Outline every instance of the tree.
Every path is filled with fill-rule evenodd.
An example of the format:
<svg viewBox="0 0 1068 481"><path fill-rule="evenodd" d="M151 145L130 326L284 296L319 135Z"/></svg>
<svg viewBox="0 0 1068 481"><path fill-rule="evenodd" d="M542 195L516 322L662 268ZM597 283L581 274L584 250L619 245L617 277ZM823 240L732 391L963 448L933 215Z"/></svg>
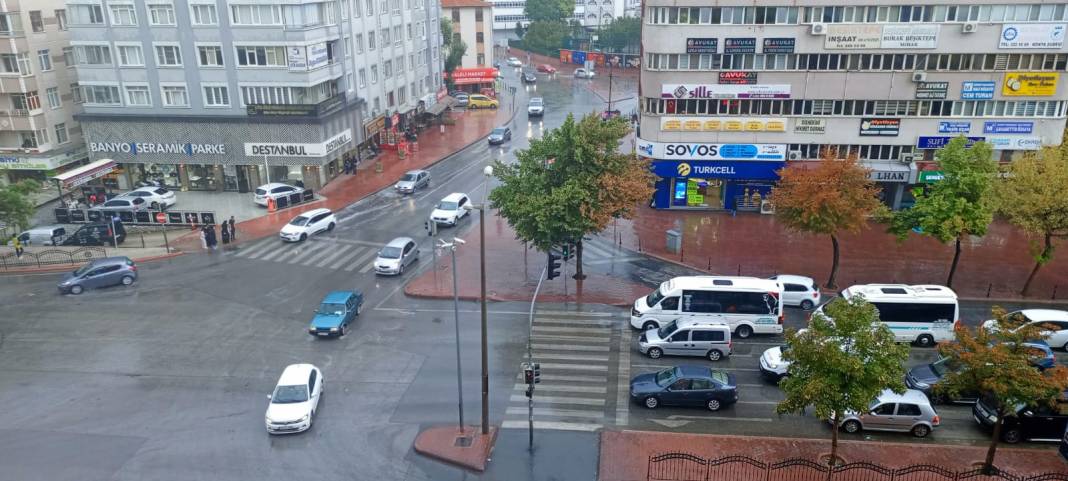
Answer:
<svg viewBox="0 0 1068 481"><path fill-rule="evenodd" d="M445 53L444 64L444 71L450 74L462 64L462 60L467 48L466 44L460 39L459 34L453 31L453 24L450 18L442 17L440 24L441 32L443 39L443 49Z"/></svg>
<svg viewBox="0 0 1068 481"><path fill-rule="evenodd" d="M554 55L556 49L559 49L563 44L563 39L567 36L568 28L566 24L558 20L556 21L550 21L532 22L529 26L523 38L523 46L527 49L539 53L547 55Z"/></svg>
<svg viewBox="0 0 1068 481"><path fill-rule="evenodd" d="M1006 315L1003 309L995 307L993 311L997 327L990 331L981 327L972 329L960 325L956 332L956 342L940 344L939 349L942 355L951 359L957 364L957 369L948 371L946 375L935 387L935 391L939 396L953 397L965 392L981 393L985 399L995 399L994 405L984 402L984 406L994 409L995 425L983 468L984 474L991 474L997 447L1003 436L1002 429L1005 416L1015 414L1015 405L1037 406L1043 403L1052 407L1068 386L1068 368L1058 366L1043 372L1031 364L1025 341L1043 338L1040 326L1024 324L1019 320Z"/></svg>
<svg viewBox="0 0 1068 481"><path fill-rule="evenodd" d="M775 407L778 413L804 413L807 407L812 406L817 418L832 420L832 446L829 464L833 467L837 459L838 433L841 419L846 412L866 412L873 401L886 389L902 394L906 388L903 381L905 373L904 363L908 358L908 346L896 343L892 332L879 320L876 308L858 295L848 300L839 297L823 307L823 313L815 312L807 329L786 332L786 340L791 349L784 350L784 358L789 362L788 375L779 383L786 397Z"/></svg>
<svg viewBox="0 0 1068 481"><path fill-rule="evenodd" d="M1040 268L1052 259L1054 250L1054 238L1068 236L1068 180L1068 147L1063 145L1056 147L1045 147L1037 153L1031 153L1011 164L1006 178L996 183L994 191L997 202L997 210L1008 218L1011 223L1027 233L1042 238L1042 245L1032 242L1031 249L1036 262L1021 291L1021 296L1026 296Z"/></svg>
<svg viewBox="0 0 1068 481"><path fill-rule="evenodd" d="M559 22L572 17L575 9L575 0L528 0L524 5L524 13L532 23L543 22Z"/></svg>
<svg viewBox="0 0 1068 481"><path fill-rule="evenodd" d="M514 28L514 31L518 39L522 39L524 37L526 30L523 26L522 23L517 21Z"/></svg>
<svg viewBox="0 0 1068 481"><path fill-rule="evenodd" d="M877 197L878 189L868 177L869 171L857 163L856 154L850 154L845 160L838 160L836 150L824 150L821 162L813 168L790 167L779 171L780 178L772 190L769 200L775 205L775 216L789 228L794 230L830 236L833 252L831 273L826 284L828 288L835 288L840 256L839 234L843 232L857 232L868 226L868 218L885 209Z"/></svg>
<svg viewBox="0 0 1068 481"><path fill-rule="evenodd" d="M654 178L645 163L619 151L619 142L629 131L628 125L621 119L602 120L594 113L577 122L570 114L561 127L549 131L540 139L532 140L528 149L516 152L517 163L496 162L495 173L502 183L490 193L491 206L496 208L514 230L518 239L544 251L564 242L574 242L576 246L576 280L585 278L582 269L582 239L584 235L602 231L613 218L632 218L637 205L652 195Z"/></svg>
<svg viewBox="0 0 1068 481"><path fill-rule="evenodd" d="M955 241L955 251L946 283L950 288L961 256L961 241L969 235L984 236L992 220L994 204L992 194L997 167L992 158L992 149L987 143L979 142L969 147L965 137L960 136L951 140L948 145L935 154L940 168L944 175L942 180L925 188L914 189L915 204L912 208L896 212L890 218L889 231L903 241L914 228L944 243Z"/></svg>
<svg viewBox="0 0 1068 481"><path fill-rule="evenodd" d="M606 26L601 31L599 35L599 42L603 49L608 52L624 52L637 51L637 47L640 43L641 29L641 20L636 17L619 17L614 19Z"/></svg>
<svg viewBox="0 0 1068 481"><path fill-rule="evenodd" d="M16 183L0 187L0 223L21 228L28 227L31 219L36 209L36 205L30 195L40 190L41 186L37 181L30 179L25 179Z"/></svg>

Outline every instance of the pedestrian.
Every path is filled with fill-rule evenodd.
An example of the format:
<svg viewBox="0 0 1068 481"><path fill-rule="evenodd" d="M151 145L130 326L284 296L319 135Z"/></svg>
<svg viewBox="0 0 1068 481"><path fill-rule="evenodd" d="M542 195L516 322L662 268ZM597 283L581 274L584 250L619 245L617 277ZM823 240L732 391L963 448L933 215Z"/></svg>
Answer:
<svg viewBox="0 0 1068 481"><path fill-rule="evenodd" d="M215 226L212 224L210 224L205 227L207 230L207 243L209 247L214 250L218 243L215 230Z"/></svg>
<svg viewBox="0 0 1068 481"><path fill-rule="evenodd" d="M21 258L23 252L23 248L20 240L17 234L12 236L12 242L17 258Z"/></svg>
<svg viewBox="0 0 1068 481"><path fill-rule="evenodd" d="M206 250L208 248L207 239L207 234L206 227L202 227L201 229L200 236L202 244L202 248Z"/></svg>
<svg viewBox="0 0 1068 481"><path fill-rule="evenodd" d="M235 220L234 216L231 216L228 221L228 227L230 238L234 241L236 241L236 237Z"/></svg>
<svg viewBox="0 0 1068 481"><path fill-rule="evenodd" d="M343 173L347 175L348 174L350 173L350 160L346 157L343 161Z"/></svg>
<svg viewBox="0 0 1068 481"><path fill-rule="evenodd" d="M220 226L222 242L225 246L230 243L230 236L228 227L229 226L225 223Z"/></svg>

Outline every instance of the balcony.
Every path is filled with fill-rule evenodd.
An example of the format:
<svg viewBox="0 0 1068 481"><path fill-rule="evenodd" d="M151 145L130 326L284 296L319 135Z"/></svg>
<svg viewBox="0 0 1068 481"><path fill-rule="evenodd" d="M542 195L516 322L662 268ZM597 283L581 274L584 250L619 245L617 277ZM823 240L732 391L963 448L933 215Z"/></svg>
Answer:
<svg viewBox="0 0 1068 481"><path fill-rule="evenodd" d="M0 131L31 131L35 128L31 124L30 117L36 116L45 114L43 110L8 109L10 110L0 110ZM36 128L40 128L39 124Z"/></svg>

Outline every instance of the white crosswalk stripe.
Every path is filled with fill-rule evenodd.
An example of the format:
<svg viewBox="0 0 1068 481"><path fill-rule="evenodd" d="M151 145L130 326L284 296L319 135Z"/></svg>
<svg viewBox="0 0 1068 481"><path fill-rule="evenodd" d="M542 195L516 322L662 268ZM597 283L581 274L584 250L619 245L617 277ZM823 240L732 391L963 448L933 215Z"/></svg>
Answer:
<svg viewBox="0 0 1068 481"><path fill-rule="evenodd" d="M278 240L278 245L275 247L268 250L259 260L265 261L270 260L278 256L284 258L286 253L290 252L290 249L294 246L291 246L284 242Z"/></svg>
<svg viewBox="0 0 1068 481"><path fill-rule="evenodd" d="M611 252L600 247L593 243L587 241L583 243L583 251L584 257L587 252L591 253L597 257L612 257L614 254Z"/></svg>
<svg viewBox="0 0 1068 481"><path fill-rule="evenodd" d="M362 255L366 253L366 248L357 246L352 249L343 256L334 261L331 268L339 269L346 265L351 260L358 256Z"/></svg>
<svg viewBox="0 0 1068 481"><path fill-rule="evenodd" d="M373 267L373 260L377 252L378 243L359 240L335 238L316 238L298 243L285 243L274 236L251 243L226 254L244 259L320 268L350 272L369 273Z"/></svg>
<svg viewBox="0 0 1068 481"><path fill-rule="evenodd" d="M308 244L300 247L302 248L296 254L289 258L288 263L295 264L304 260L310 260L316 253L320 253L328 247L325 245Z"/></svg>
<svg viewBox="0 0 1068 481"><path fill-rule="evenodd" d="M320 268L323 267L332 260L345 253L351 251L347 248L338 248L333 250L330 255L328 255L319 260L319 261L315 266Z"/></svg>

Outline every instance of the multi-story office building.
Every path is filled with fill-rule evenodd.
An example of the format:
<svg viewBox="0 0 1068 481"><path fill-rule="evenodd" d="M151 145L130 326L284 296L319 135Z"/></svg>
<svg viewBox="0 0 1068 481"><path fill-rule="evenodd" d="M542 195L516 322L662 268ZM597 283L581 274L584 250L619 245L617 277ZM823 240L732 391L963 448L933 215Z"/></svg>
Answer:
<svg viewBox="0 0 1068 481"><path fill-rule="evenodd" d="M871 169L871 177L882 189L885 203L896 208L912 202L907 186L937 181L933 154L952 137L962 135L991 143L997 159L1006 163L1028 150L1060 143L1065 126L1067 89L1063 75L1068 59L1063 43L1068 12L1064 3L1034 3L985 0L973 5L937 1L920 5L898 0L825 5L814 2L765 2L758 6L738 1L721 2L715 7L656 0L644 3L639 154L651 158L659 179L654 205L659 208L729 209L757 207L787 161L816 160L824 148L836 149L840 156L855 154Z"/></svg>
<svg viewBox="0 0 1068 481"><path fill-rule="evenodd" d="M44 181L49 172L60 171L87 159L79 125L73 118L79 107L72 96L72 85L76 80L69 53L68 24L64 0L9 0L0 3L0 81L0 183L29 178Z"/></svg>
<svg viewBox="0 0 1068 481"><path fill-rule="evenodd" d="M577 20L585 27L592 30L610 23L615 18L624 16L627 8L627 2L636 3L631 0L576 0L574 13L571 18L563 20ZM493 10L493 27L496 37L504 41L517 38L515 31L517 22L526 28L530 23L524 12L526 0L497 0L492 2Z"/></svg>
<svg viewBox="0 0 1068 481"><path fill-rule="evenodd" d="M493 24L491 20L492 10L492 5L481 0L441 0L442 10L442 15L452 21L454 39L460 39L467 47L459 67L466 68L487 67L493 63Z"/></svg>
<svg viewBox="0 0 1068 481"><path fill-rule="evenodd" d="M68 0L72 53L80 79L74 98L84 104L85 113L79 116L92 159L115 159L122 169L121 184L153 179L181 189L246 191L268 181L298 182L315 189L337 175L345 157L358 155L358 146L369 142L386 143L436 97L434 93L441 84L436 2L428 0L116 0Z"/></svg>

